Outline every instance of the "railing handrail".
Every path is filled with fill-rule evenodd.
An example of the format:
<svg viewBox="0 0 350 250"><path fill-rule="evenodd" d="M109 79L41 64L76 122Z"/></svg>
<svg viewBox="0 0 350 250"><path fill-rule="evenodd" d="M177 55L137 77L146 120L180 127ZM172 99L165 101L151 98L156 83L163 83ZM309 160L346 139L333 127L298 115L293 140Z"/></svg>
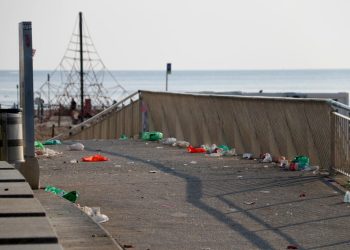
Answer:
<svg viewBox="0 0 350 250"><path fill-rule="evenodd" d="M141 92L137 91L122 99L121 101L120 101L112 105L106 109L90 118L81 123L77 125L72 127L70 130L60 134L50 139L56 139L67 133L68 133L94 121L94 120L98 120L101 117L110 112L111 112L120 106L120 104L122 104L126 101L139 94Z"/></svg>
<svg viewBox="0 0 350 250"><path fill-rule="evenodd" d="M339 113L334 111L334 112L331 113L337 116L347 120L350 121L350 117L348 117Z"/></svg>

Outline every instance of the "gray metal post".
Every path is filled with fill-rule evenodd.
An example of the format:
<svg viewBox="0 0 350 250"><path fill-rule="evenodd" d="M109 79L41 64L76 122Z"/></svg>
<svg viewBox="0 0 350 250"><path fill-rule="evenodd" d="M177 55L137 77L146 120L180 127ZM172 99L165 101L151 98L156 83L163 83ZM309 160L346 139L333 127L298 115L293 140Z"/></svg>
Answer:
<svg viewBox="0 0 350 250"><path fill-rule="evenodd" d="M39 167L37 159L35 158L34 137L34 105L33 82L33 73L32 50L32 27L31 22L21 22L19 25L19 48L20 92L20 106L23 111L23 124L24 152L25 162L19 166L19 169L33 189L37 189L39 186Z"/></svg>
<svg viewBox="0 0 350 250"><path fill-rule="evenodd" d="M80 75L81 93L81 122L85 121L84 120L84 78L83 59L83 37L82 16L82 12L79 12L79 29L80 47Z"/></svg>

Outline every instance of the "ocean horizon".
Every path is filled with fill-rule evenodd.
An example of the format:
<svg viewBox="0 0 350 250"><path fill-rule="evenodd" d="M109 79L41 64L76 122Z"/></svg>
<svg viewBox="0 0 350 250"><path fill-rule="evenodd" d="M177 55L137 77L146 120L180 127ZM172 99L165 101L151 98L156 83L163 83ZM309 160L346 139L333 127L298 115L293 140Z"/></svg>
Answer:
<svg viewBox="0 0 350 250"><path fill-rule="evenodd" d="M200 92L204 91L227 92L257 92L261 91L268 92L288 92L309 93L313 92L320 93L350 92L350 69L291 69L275 70L271 69L265 70L260 69L256 70L245 69L243 70L174 70L168 77L168 90L171 92ZM114 89L119 83L130 93L140 90L165 91L165 82L166 74L164 70L112 70L98 77L106 89ZM17 102L17 86L19 83L19 77L18 70L0 70L0 103L2 107L9 107ZM38 90L47 80L47 74L50 74L50 83L62 89L64 85L61 76L61 72L56 71L53 75L51 70L34 70L34 96L38 98L39 94Z"/></svg>

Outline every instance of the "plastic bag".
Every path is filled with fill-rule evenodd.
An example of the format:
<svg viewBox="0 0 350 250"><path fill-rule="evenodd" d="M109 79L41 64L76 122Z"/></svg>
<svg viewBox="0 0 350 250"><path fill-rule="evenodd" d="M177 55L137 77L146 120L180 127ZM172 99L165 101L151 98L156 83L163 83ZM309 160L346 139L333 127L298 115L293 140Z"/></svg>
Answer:
<svg viewBox="0 0 350 250"><path fill-rule="evenodd" d="M47 187L46 185L45 191L48 192L55 194L70 201L70 202L75 203L79 196L79 193L76 191L67 192L61 189L57 188L53 186L48 185Z"/></svg>
<svg viewBox="0 0 350 250"><path fill-rule="evenodd" d="M205 153L206 151L207 150L201 147L196 148L190 145L190 146L187 147L187 151L190 153Z"/></svg>
<svg viewBox="0 0 350 250"><path fill-rule="evenodd" d="M190 143L186 141L176 141L173 145L173 146L177 146L181 148L186 148L190 146Z"/></svg>
<svg viewBox="0 0 350 250"><path fill-rule="evenodd" d="M266 153L262 156L264 157L262 161L262 162L267 163L268 163L272 162L272 158L271 154L267 153Z"/></svg>
<svg viewBox="0 0 350 250"><path fill-rule="evenodd" d="M34 144L35 148L41 149L41 150L45 149L44 145L39 141L35 141Z"/></svg>
<svg viewBox="0 0 350 250"><path fill-rule="evenodd" d="M301 156L297 156L293 159L291 164L290 165L292 166L293 170L302 170L306 167L309 166L309 158L307 156L299 155Z"/></svg>
<svg viewBox="0 0 350 250"><path fill-rule="evenodd" d="M143 140L152 141L157 141L162 139L163 137L163 133L159 132L143 132L142 134L142 138Z"/></svg>
<svg viewBox="0 0 350 250"><path fill-rule="evenodd" d="M166 138L162 143L166 145L174 145L172 144L176 143L176 138L170 137L171 138Z"/></svg>
<svg viewBox="0 0 350 250"><path fill-rule="evenodd" d="M76 151L80 151L84 150L84 145L81 143L76 143L68 146L69 150Z"/></svg>
<svg viewBox="0 0 350 250"><path fill-rule="evenodd" d="M99 154L96 154L96 155L84 157L80 160L83 162L95 162L106 161L110 160L108 158L103 156Z"/></svg>
<svg viewBox="0 0 350 250"><path fill-rule="evenodd" d="M121 134L119 140L127 140L128 138L125 134Z"/></svg>
<svg viewBox="0 0 350 250"><path fill-rule="evenodd" d="M57 145L62 144L60 140L59 140L51 139L53 140L48 140L41 144L46 145Z"/></svg>

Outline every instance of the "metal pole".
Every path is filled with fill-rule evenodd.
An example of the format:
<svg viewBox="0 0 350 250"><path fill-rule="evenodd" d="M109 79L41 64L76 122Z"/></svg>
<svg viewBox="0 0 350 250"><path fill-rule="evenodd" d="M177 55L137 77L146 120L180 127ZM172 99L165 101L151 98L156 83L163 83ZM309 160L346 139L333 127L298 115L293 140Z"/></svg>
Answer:
<svg viewBox="0 0 350 250"><path fill-rule="evenodd" d="M166 91L168 91L168 74L171 74L171 63L167 63L166 68Z"/></svg>
<svg viewBox="0 0 350 250"><path fill-rule="evenodd" d="M17 108L19 108L19 85L18 84L16 85L17 91Z"/></svg>
<svg viewBox="0 0 350 250"><path fill-rule="evenodd" d="M50 74L47 74L48 89L48 103L49 113L49 117L51 117L51 112L50 97Z"/></svg>
<svg viewBox="0 0 350 250"><path fill-rule="evenodd" d="M33 73L32 50L32 29L31 22L23 22L19 24L20 40L20 92L21 90L20 106L23 110L24 118L23 126L24 124L25 156L30 157L35 157L34 142L34 106L33 99L34 101L33 88Z"/></svg>
<svg viewBox="0 0 350 250"><path fill-rule="evenodd" d="M166 89L164 90L168 91L168 72L166 72Z"/></svg>
<svg viewBox="0 0 350 250"><path fill-rule="evenodd" d="M24 151L25 163L20 165L19 169L33 189L37 189L39 186L39 165L37 159L35 158L34 137L34 118L33 81L32 40L32 26L31 22L21 22L19 25L19 47L20 93L20 105L23 110Z"/></svg>
<svg viewBox="0 0 350 250"><path fill-rule="evenodd" d="M82 20L82 12L79 12L79 29L80 47L80 76L81 94L81 122L83 122L84 118L84 81L83 76L84 78L83 67L83 39Z"/></svg>

